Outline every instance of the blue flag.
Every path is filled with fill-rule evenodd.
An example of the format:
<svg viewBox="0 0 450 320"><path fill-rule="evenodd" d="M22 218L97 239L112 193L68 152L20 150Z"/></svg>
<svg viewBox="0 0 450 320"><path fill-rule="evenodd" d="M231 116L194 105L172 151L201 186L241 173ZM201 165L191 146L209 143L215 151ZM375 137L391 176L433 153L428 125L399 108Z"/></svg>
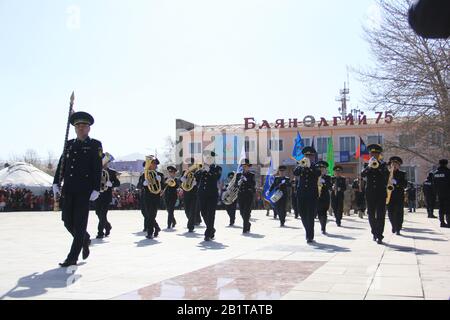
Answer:
<svg viewBox="0 0 450 320"><path fill-rule="evenodd" d="M304 144L300 134L297 130L297 136L295 140L293 149L292 154L292 158L296 160L296 161L300 161L304 156L302 153L303 147L304 149Z"/></svg>
<svg viewBox="0 0 450 320"><path fill-rule="evenodd" d="M274 204L270 199L270 198L272 195L273 194L269 193L270 186L271 186L275 179L274 175L273 177L274 170L272 160L271 158L270 164L265 181L265 182L263 190L263 195L266 200L273 206Z"/></svg>

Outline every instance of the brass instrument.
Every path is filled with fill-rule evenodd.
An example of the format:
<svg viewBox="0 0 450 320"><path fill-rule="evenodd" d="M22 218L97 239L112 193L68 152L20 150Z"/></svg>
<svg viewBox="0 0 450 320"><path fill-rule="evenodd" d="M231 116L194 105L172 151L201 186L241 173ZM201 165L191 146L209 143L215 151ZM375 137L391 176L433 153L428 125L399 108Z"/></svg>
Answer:
<svg viewBox="0 0 450 320"><path fill-rule="evenodd" d="M101 193L107 191L108 188L107 183L110 179L109 173L107 169L103 168L102 170L100 187L100 191ZM110 154L106 152L102 160L102 163L103 167L107 164L113 161L114 161L114 157Z"/></svg>
<svg viewBox="0 0 450 320"><path fill-rule="evenodd" d="M195 176L195 172L201 169L202 169L203 165L201 164L194 164L186 170L183 176L183 177L187 179L184 182L183 181L181 186L184 191L188 192L192 190L194 186Z"/></svg>
<svg viewBox="0 0 450 320"><path fill-rule="evenodd" d="M323 186L322 179L322 174L318 179L318 184L317 182L318 188L318 193L319 197L320 197Z"/></svg>
<svg viewBox="0 0 450 320"><path fill-rule="evenodd" d="M394 170L394 166L391 164L389 167L389 173L390 171L388 182L387 189L387 193L386 204L389 204L391 199L392 193L394 189L394 186L392 181L393 179Z"/></svg>
<svg viewBox="0 0 450 320"><path fill-rule="evenodd" d="M172 187L172 188L176 186L176 180L173 178L169 178L166 180L166 184L170 187Z"/></svg>
<svg viewBox="0 0 450 320"><path fill-rule="evenodd" d="M374 157L372 157L369 161L368 166L373 169L378 169L380 165L380 162Z"/></svg>
<svg viewBox="0 0 450 320"><path fill-rule="evenodd" d="M147 187L150 192L157 195L161 193L161 182L157 179L158 175L156 171L154 170L150 170L150 164L156 159L152 156L147 156L146 158L144 172L144 177L148 184Z"/></svg>
<svg viewBox="0 0 450 320"><path fill-rule="evenodd" d="M232 179L229 183L227 189L222 195L222 202L226 205L230 205L235 202L238 196L239 189L243 182L244 182L243 175L242 176L238 182L236 186L237 173L235 173Z"/></svg>
<svg viewBox="0 0 450 320"><path fill-rule="evenodd" d="M310 162L309 158L305 157L303 158L299 161L297 161L297 164L301 167L309 167L307 168L311 167L311 160Z"/></svg>

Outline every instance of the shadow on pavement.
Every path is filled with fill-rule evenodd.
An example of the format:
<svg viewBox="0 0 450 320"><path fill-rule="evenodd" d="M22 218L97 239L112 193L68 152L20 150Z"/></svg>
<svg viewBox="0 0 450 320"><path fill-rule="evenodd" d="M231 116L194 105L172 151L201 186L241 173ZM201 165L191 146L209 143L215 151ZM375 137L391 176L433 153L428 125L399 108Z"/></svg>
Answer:
<svg viewBox="0 0 450 320"><path fill-rule="evenodd" d="M338 246L329 244L325 244L316 242L314 242L310 245L313 247L319 250L321 250L329 253L340 252L349 252L352 251L348 248Z"/></svg>
<svg viewBox="0 0 450 320"><path fill-rule="evenodd" d="M154 245L162 243L154 239L148 239L146 238L139 241L140 242L135 242L136 246L139 247L145 247Z"/></svg>
<svg viewBox="0 0 450 320"><path fill-rule="evenodd" d="M251 238L255 238L259 239L261 238L265 238L265 235L260 234L248 233L244 233L246 234L242 234L242 236Z"/></svg>
<svg viewBox="0 0 450 320"><path fill-rule="evenodd" d="M328 233L324 235L325 237L341 239L348 240L355 240L355 238L350 236L340 235L332 234Z"/></svg>
<svg viewBox="0 0 450 320"><path fill-rule="evenodd" d="M408 235L401 234L401 237L414 239L417 240L437 241L440 242L447 242L447 240L438 238L433 238L420 236Z"/></svg>
<svg viewBox="0 0 450 320"><path fill-rule="evenodd" d="M419 233L436 234L440 234L436 232L435 231L435 230L424 228L413 228L405 227L404 226L403 231L415 233Z"/></svg>
<svg viewBox="0 0 450 320"><path fill-rule="evenodd" d="M228 247L228 246L223 244L219 242L213 241L203 241L196 246L200 247L203 250L222 250Z"/></svg>
<svg viewBox="0 0 450 320"><path fill-rule="evenodd" d="M189 238L198 238L205 237L202 234L193 232L192 233L190 232L184 232L186 233L178 234L177 235L177 236L181 236Z"/></svg>
<svg viewBox="0 0 450 320"><path fill-rule="evenodd" d="M346 229L359 230L367 230L364 228L354 227L343 225L342 224L340 228Z"/></svg>
<svg viewBox="0 0 450 320"><path fill-rule="evenodd" d="M437 254L437 252L430 250L419 249L412 247L403 246L385 243L384 244L385 246L394 250L404 252L413 252L417 254L418 255L433 254Z"/></svg>

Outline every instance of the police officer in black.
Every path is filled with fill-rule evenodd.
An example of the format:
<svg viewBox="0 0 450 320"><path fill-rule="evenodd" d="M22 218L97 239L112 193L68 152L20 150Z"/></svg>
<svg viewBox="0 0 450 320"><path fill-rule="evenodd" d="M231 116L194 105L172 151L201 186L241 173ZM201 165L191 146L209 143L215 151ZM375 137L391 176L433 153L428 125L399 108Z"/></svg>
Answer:
<svg viewBox="0 0 450 320"><path fill-rule="evenodd" d="M160 172L157 171L157 167L160 163L156 157L152 156L148 156L146 161L150 161L148 169L151 170L156 171L156 181L157 179L159 183L162 190L158 193L153 193L149 188L149 182L144 178L143 184L142 184L144 192L143 197L144 204L147 221L146 230L147 234L146 239L152 239L158 236L161 230L156 220L157 212L161 202L161 192L165 187L165 182L164 175ZM145 171L144 174L145 177Z"/></svg>
<svg viewBox="0 0 450 320"><path fill-rule="evenodd" d="M439 165L438 169L434 172L433 177L433 181L435 188L439 203L439 217L441 224L440 226L444 228L450 228L450 170L448 167L448 159L443 159L439 161Z"/></svg>
<svg viewBox="0 0 450 320"><path fill-rule="evenodd" d="M423 190L425 201L426 206L427 208L428 218L432 218L436 219L437 218L434 214L434 209L436 201L436 194L434 189L433 180L433 174L434 173L430 172L427 177L423 184Z"/></svg>
<svg viewBox="0 0 450 320"><path fill-rule="evenodd" d="M176 226L176 221L174 215L175 206L178 196L177 191L180 184L179 179L176 178L176 174L177 170L174 166L168 166L167 169L169 176L165 181L166 185L164 192L164 199L167 211L168 211L168 220L167 225L168 225L167 229L170 229Z"/></svg>
<svg viewBox="0 0 450 320"><path fill-rule="evenodd" d="M326 234L327 215L330 205L330 192L332 188L332 178L327 174L329 165L326 161L320 161L315 165L321 170L321 175L319 178L320 192L318 200L318 204L317 211L319 221L321 226L321 230L323 234Z"/></svg>
<svg viewBox="0 0 450 320"><path fill-rule="evenodd" d="M215 164L215 152L205 150L203 154L204 161L203 168L195 173L198 187L198 198L201 214L206 225L205 236L204 240L207 241L214 240L216 230L214 229L215 215L218 199L218 182L220 179L223 169Z"/></svg>
<svg viewBox="0 0 450 320"><path fill-rule="evenodd" d="M61 165L63 165L63 185L61 193L62 195L62 219L66 228L73 237L73 240L70 251L65 261L59 265L65 267L76 265L81 250L83 259L86 259L89 255L89 251L90 237L86 230L87 230L89 212L89 201L95 201L98 197L100 193L100 186L102 167L102 145L100 141L89 138L90 127L94 122L93 116L85 112L76 112L71 115L69 121L75 128L77 138L68 141L66 149L60 159L54 179L53 190L54 194L59 194L60 192L58 185Z"/></svg>
<svg viewBox="0 0 450 320"><path fill-rule="evenodd" d="M341 227L341 222L343 214L344 197L344 193L346 190L346 179L342 175L343 167L337 164L333 169L335 175L332 178L332 183L331 204L334 214L337 226Z"/></svg>
<svg viewBox="0 0 450 320"><path fill-rule="evenodd" d="M112 201L112 189L120 186L120 182L117 177L117 172L109 168L108 167L109 160L107 155L103 154L103 170L108 173L109 180L105 181L104 189L100 190L100 194L98 198L95 203L96 207L95 206L96 213L99 219L97 239L101 239L106 236L108 237L112 228L111 224L108 222L107 217L109 206Z"/></svg>
<svg viewBox="0 0 450 320"><path fill-rule="evenodd" d="M389 202L387 205L389 219L391 223L392 227L392 232L399 235L402 228L404 217L404 197L405 189L407 185L406 172L400 170L400 167L403 163L402 159L398 156L394 156L389 159L389 170L393 170L393 177L391 182L388 181L388 184L392 183L393 188Z"/></svg>
<svg viewBox="0 0 450 320"><path fill-rule="evenodd" d="M306 234L307 243L312 243L314 240L314 221L317 213L318 197L318 178L322 175L321 171L314 162L317 151L312 147L306 147L301 151L305 157L295 169L293 174L298 177L297 197L298 201L298 208ZM306 163L301 162L306 160Z"/></svg>
<svg viewBox="0 0 450 320"><path fill-rule="evenodd" d="M234 202L228 205L224 205L230 220L229 225L230 226L234 226L235 221L236 209L237 205L237 201L234 201ZM224 192L228 189L228 188L235 174L234 172L230 172L227 177L227 181L224 187L223 193Z"/></svg>
<svg viewBox="0 0 450 320"><path fill-rule="evenodd" d="M280 223L280 227L284 227L285 223L286 215L286 206L288 198L288 189L291 185L289 177L285 175L287 167L283 165L280 165L277 173L272 184L269 189L269 193L276 192L278 190L282 192L282 195L280 199L274 203L274 218L279 217Z"/></svg>
<svg viewBox="0 0 450 320"><path fill-rule="evenodd" d="M373 235L373 240L378 242L378 244L382 244L385 223L386 207L387 185L389 174L386 164L381 157L383 150L381 146L377 144L370 144L368 148L371 158L367 167L363 169L361 176L366 179L366 186L365 193L366 195L367 209L371 231Z"/></svg>
<svg viewBox="0 0 450 320"><path fill-rule="evenodd" d="M250 220L253 202L256 191L256 184L255 177L254 173L249 171L252 165L248 159L244 159L244 163L242 164L243 172L241 173L237 173L236 182L235 180L236 186L239 186L238 197L239 208L241 216L243 220L243 233L249 233L251 225Z"/></svg>

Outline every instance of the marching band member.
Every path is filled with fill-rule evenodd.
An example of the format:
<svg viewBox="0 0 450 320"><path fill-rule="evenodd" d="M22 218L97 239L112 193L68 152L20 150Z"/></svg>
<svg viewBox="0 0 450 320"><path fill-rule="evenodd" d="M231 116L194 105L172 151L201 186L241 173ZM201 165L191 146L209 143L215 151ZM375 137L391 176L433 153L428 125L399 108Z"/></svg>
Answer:
<svg viewBox="0 0 450 320"><path fill-rule="evenodd" d="M240 213L242 217L243 221L243 233L249 233L251 225L250 220L251 213L254 196L256 192L256 184L255 177L254 173L249 171L252 165L248 159L244 159L243 168L243 173L237 173L236 181L235 182L237 186L239 186L238 198Z"/></svg>
<svg viewBox="0 0 450 320"><path fill-rule="evenodd" d="M230 205L225 204L225 208L229 216L230 220L229 226L234 226L235 220L236 209L237 205L237 201L232 202L234 203L228 204ZM228 174L227 181L224 188L224 192L228 189L229 185L230 182L232 181L235 174L234 172L231 172Z"/></svg>
<svg viewBox="0 0 450 320"><path fill-rule="evenodd" d="M365 200L364 189L360 180L358 179L354 179L352 186L353 191L354 189L355 199L355 208L354 210L355 214L358 214L358 217L362 219L364 215L366 204L365 205Z"/></svg>
<svg viewBox="0 0 450 320"><path fill-rule="evenodd" d="M146 208L144 199L145 189L144 191L145 188L143 184L145 180L145 178L144 173L142 173L139 178L138 183L136 189L140 190L139 195L139 199L141 210L144 220L144 225L143 232L147 232L148 221L147 220L148 215L146 212ZM145 167L145 162L143 162L143 167Z"/></svg>
<svg viewBox="0 0 450 320"><path fill-rule="evenodd" d="M367 167L363 169L361 176L366 178L366 187L365 191L367 204L367 209L371 231L373 235L373 240L378 242L378 244L382 244L385 223L386 207L387 185L389 174L386 163L381 160L381 154L383 150L381 146L377 144L372 144L367 147L370 153L371 158Z"/></svg>
<svg viewBox="0 0 450 320"><path fill-rule="evenodd" d="M425 203L427 208L428 218L436 219L437 218L434 214L434 209L436 201L436 194L434 189L433 180L433 174L434 173L430 172L427 177L423 184L423 192L425 200Z"/></svg>
<svg viewBox="0 0 450 320"><path fill-rule="evenodd" d="M105 182L104 190L101 190L98 198L95 203L96 207L95 210L97 215L99 219L98 228L98 232L96 238L101 239L104 237L108 237L112 228L111 224L108 222L107 217L109 206L112 201L112 189L120 186L120 182L117 177L117 171L108 168L110 161L109 154L103 154L103 170L106 170L108 174L109 180Z"/></svg>
<svg viewBox="0 0 450 320"><path fill-rule="evenodd" d="M197 179L192 179L192 185L190 190L183 190L184 198L184 208L186 216L188 220L187 226L189 233L194 232L195 227L197 220L198 203L197 194L198 189L197 184ZM186 175L188 170L182 172L181 182L184 183L187 181ZM192 167L195 163L195 158L189 158L188 163L189 167ZM182 186L183 189L183 183Z"/></svg>
<svg viewBox="0 0 450 320"><path fill-rule="evenodd" d="M319 178L320 191L318 201L318 207L317 211L322 233L326 235L327 213L330 206L330 192L332 188L332 178L327 173L329 164L325 161L320 161L315 165L321 170L321 175Z"/></svg>
<svg viewBox="0 0 450 320"><path fill-rule="evenodd" d="M287 188L291 185L289 177L285 176L285 172L288 168L282 164L278 169L273 182L269 189L269 193L271 193L276 189L282 192L281 198L275 202L274 207L274 217L278 216L280 220L280 227L284 227L285 223L286 215L286 204L288 197L288 192Z"/></svg>
<svg viewBox="0 0 450 320"><path fill-rule="evenodd" d="M215 215L218 198L218 187L217 185L223 169L215 164L215 152L205 150L203 154L204 162L203 168L195 173L195 176L198 183L198 199L202 216L206 225L205 236L204 240L207 241L214 240L216 230L214 228Z"/></svg>
<svg viewBox="0 0 450 320"><path fill-rule="evenodd" d="M346 179L342 175L343 167L337 164L333 169L334 173L334 177L332 177L332 184L333 182L331 197L331 205L333 209L334 214L337 226L341 227L341 221L343 216L344 204L344 193L346 190Z"/></svg>
<svg viewBox="0 0 450 320"><path fill-rule="evenodd" d="M94 118L89 114L85 112L75 112L70 117L69 121L75 128L77 139L68 140L66 152L60 158L53 182L53 191L55 195L61 193L63 197L62 210L62 219L66 228L73 237L71 248L66 260L59 266L66 267L76 265L81 250L83 260L87 258L90 253L89 249L90 237L87 231L89 212L89 201L95 201L98 197L100 193L100 187L102 168L102 145L100 141L89 138L90 127L94 122ZM65 168L62 173L64 184L61 192L58 185L61 165Z"/></svg>
<svg viewBox="0 0 450 320"><path fill-rule="evenodd" d="M443 159L439 161L439 168L434 172L433 179L434 184L436 192L439 202L439 217L441 224L440 226L443 228L450 228L450 196L449 198L450 190L450 169L446 166L448 166L448 159Z"/></svg>
<svg viewBox="0 0 450 320"><path fill-rule="evenodd" d="M298 208L306 234L307 243L312 243L314 240L314 220L317 212L318 192L318 180L321 175L321 170L314 165L316 150L312 147L305 147L302 151L305 157L295 169L293 174L298 177L297 194Z"/></svg>
<svg viewBox="0 0 450 320"><path fill-rule="evenodd" d="M389 180L387 185L392 184L392 190L389 201L387 204L388 216L392 226L392 232L400 235L404 218L404 197L405 189L407 185L406 172L400 170L400 167L403 163L402 159L398 156L394 156L389 159L390 172L392 169L392 179Z"/></svg>
<svg viewBox="0 0 450 320"><path fill-rule="evenodd" d="M168 215L167 229L170 229L176 226L176 221L174 215L175 205L178 197L177 192L178 188L180 184L178 178L177 180L176 175L177 169L173 166L167 166L167 170L169 174L165 181L166 186L164 190L164 199Z"/></svg>

